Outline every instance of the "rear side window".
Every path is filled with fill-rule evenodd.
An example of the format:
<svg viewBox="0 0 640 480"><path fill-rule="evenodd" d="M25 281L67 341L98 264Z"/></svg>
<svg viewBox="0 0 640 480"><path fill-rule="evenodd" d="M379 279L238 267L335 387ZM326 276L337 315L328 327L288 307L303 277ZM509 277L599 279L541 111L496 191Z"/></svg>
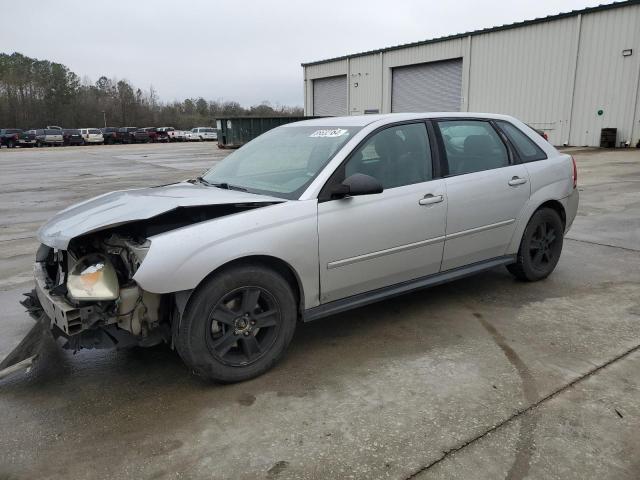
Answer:
<svg viewBox="0 0 640 480"><path fill-rule="evenodd" d="M509 159L507 149L498 134L489 122L477 120L456 120L454 121L443 121L437 122L443 141L448 163L449 175L457 175L470 173L504 167L509 164Z"/></svg>
<svg viewBox="0 0 640 480"><path fill-rule="evenodd" d="M509 139L514 146L522 161L528 162L547 159L547 157L543 150L532 140L524 133L512 124L504 121L497 122L501 129Z"/></svg>

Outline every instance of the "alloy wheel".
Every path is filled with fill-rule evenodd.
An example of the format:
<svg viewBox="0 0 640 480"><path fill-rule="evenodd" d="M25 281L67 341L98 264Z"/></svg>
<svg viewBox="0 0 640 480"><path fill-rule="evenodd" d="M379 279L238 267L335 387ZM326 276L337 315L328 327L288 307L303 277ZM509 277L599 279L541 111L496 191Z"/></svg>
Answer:
<svg viewBox="0 0 640 480"><path fill-rule="evenodd" d="M545 270L554 262L557 254L557 246L559 237L555 229L551 223L547 222L541 222L536 228L531 239L529 247L529 253L532 265L539 270Z"/></svg>
<svg viewBox="0 0 640 480"><path fill-rule="evenodd" d="M207 323L209 327L205 333L207 346L211 354L219 361L230 366L244 366L254 363L270 350L277 337L281 322L281 312L275 297L266 290L259 287L248 286L236 289L223 296L211 310Z"/></svg>

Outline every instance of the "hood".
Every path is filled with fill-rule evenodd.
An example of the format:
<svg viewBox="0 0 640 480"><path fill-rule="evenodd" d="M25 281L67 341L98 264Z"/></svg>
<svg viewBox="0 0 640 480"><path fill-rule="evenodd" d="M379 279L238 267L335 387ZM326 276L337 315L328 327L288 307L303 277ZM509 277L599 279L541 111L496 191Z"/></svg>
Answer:
<svg viewBox="0 0 640 480"><path fill-rule="evenodd" d="M260 195L233 190L229 190L198 184L185 182L170 185L140 189L111 192L72 206L55 215L38 230L38 237L41 243L59 249L67 249L70 240L78 236L135 221L149 219L181 207L191 207L215 205L276 203L285 201L279 198Z"/></svg>

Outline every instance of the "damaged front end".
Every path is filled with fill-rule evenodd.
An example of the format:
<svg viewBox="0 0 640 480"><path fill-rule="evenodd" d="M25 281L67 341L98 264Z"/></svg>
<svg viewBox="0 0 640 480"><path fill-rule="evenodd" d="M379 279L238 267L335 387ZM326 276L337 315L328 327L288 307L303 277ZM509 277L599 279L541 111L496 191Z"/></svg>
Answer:
<svg viewBox="0 0 640 480"><path fill-rule="evenodd" d="M41 244L37 252L34 267L35 288L22 303L37 322L29 334L0 364L0 378L20 367L27 369L38 354L37 337L50 330L61 346L75 351L85 348L120 348L133 345L150 346L164 342L172 344L172 327L179 324L178 319L185 307L190 290L155 293L146 290L133 279L149 251L154 238L168 232L224 217L280 203L282 199L210 186L194 181L149 188L112 192L72 206L60 212L37 231ZM161 272L170 279L172 271Z"/></svg>
<svg viewBox="0 0 640 480"><path fill-rule="evenodd" d="M126 236L113 232L99 232L72 240L67 250L61 250L43 245L38 249L34 266L35 292L39 303L51 322L51 329L54 336L63 347L75 350L83 348L109 348L136 345L150 346L170 340L170 315L172 311L170 297L144 291L132 279L150 246L149 240Z"/></svg>

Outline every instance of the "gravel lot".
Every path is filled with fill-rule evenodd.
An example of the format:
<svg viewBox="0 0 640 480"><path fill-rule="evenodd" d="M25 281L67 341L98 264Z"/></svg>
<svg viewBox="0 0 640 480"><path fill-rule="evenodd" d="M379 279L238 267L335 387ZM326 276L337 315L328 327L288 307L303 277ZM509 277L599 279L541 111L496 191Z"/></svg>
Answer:
<svg viewBox="0 0 640 480"><path fill-rule="evenodd" d="M287 357L276 369L253 381L229 386L209 385L189 375L176 354L166 347L112 351L63 352L49 342L33 371L0 381L0 478L204 478L208 479L453 478L636 479L640 477L640 182L640 151L576 150L582 205L556 271L548 280L533 284L518 283L503 269L367 307L299 327ZM69 204L110 190L166 183L195 176L229 153L209 143L0 150L0 309L0 352L6 352L32 324L16 301L30 288L31 264L37 244L34 235L39 223Z"/></svg>

